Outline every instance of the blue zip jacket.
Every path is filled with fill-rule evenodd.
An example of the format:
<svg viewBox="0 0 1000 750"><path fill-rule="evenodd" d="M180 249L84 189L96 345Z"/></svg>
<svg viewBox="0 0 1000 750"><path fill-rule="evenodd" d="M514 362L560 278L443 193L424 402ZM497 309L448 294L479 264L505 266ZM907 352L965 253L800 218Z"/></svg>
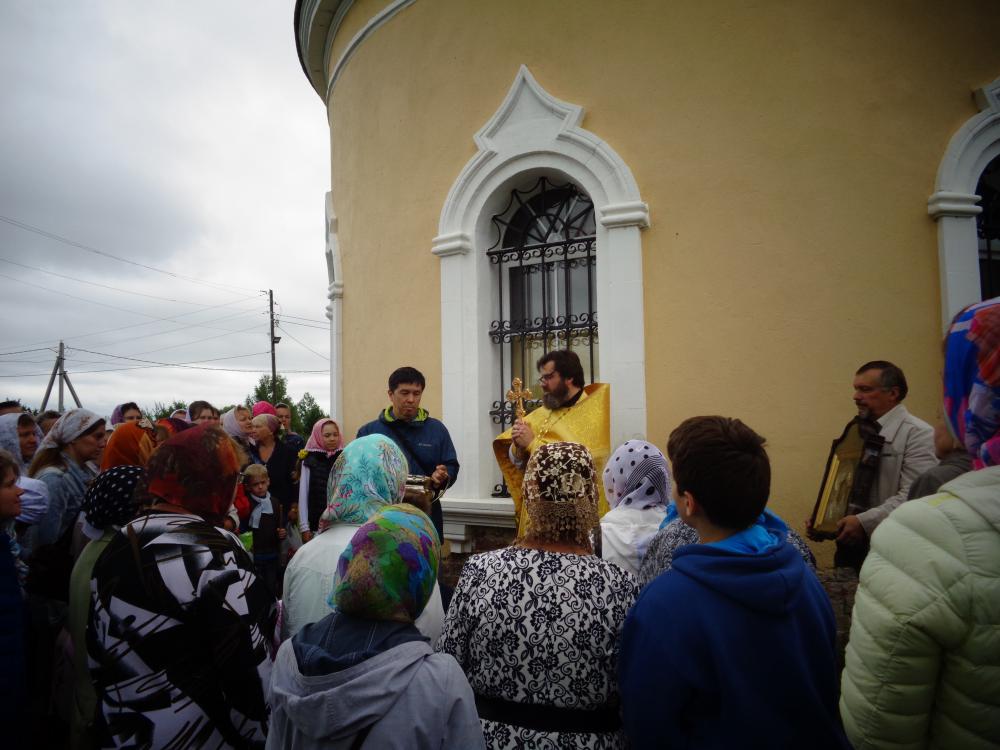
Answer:
<svg viewBox="0 0 1000 750"><path fill-rule="evenodd" d="M624 726L634 748L812 748L850 748L840 724L837 701L836 627L831 605L819 581L779 531L755 526L734 543L688 545L675 550L672 569L652 581L642 592L624 624L619 668L619 681Z"/></svg>
<svg viewBox="0 0 1000 750"><path fill-rule="evenodd" d="M392 414L391 407L387 407L377 419L362 426L357 433L357 437L375 434L381 434L394 441L406 455L409 467L409 473L430 476L438 464L446 465L449 475L449 487L456 480L459 470L459 464L454 446L447 429L443 423L429 416L427 411L420 408L416 417L410 421L395 419ZM393 427L397 427L409 443L409 448L399 439Z"/></svg>

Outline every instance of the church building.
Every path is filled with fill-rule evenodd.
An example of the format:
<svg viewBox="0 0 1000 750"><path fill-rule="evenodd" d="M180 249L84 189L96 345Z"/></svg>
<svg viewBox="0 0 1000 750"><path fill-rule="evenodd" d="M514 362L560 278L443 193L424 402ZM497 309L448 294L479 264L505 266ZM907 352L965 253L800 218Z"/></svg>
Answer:
<svg viewBox="0 0 1000 750"><path fill-rule="evenodd" d="M540 394L534 363L545 350L570 347L580 355L588 380L610 384L612 447L639 436L665 449L668 432L690 415L736 416L767 438L773 471L771 507L800 532L816 498L830 443L856 413L850 383L859 364L884 358L901 366L909 379L908 409L930 423L940 418L941 335L961 307L1000 294L1000 7L994 2L700 2L696 0L506 0L297 0L293 29L303 72L325 106L330 132L330 187L325 206L331 352L331 411L349 436L385 406L387 374L400 365L416 366L428 377L423 406L447 425L459 453L461 475L442 501L451 548L468 550L474 527L513 527L516 519L490 444L514 419L504 394L518 376Z"/></svg>

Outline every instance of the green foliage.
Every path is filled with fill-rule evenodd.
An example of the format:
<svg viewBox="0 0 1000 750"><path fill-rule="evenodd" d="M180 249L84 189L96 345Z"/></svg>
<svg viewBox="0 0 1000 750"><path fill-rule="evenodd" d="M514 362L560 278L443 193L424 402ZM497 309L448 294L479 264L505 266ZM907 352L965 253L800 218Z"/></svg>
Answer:
<svg viewBox="0 0 1000 750"><path fill-rule="evenodd" d="M155 421L159 419L169 417L176 409L186 409L187 405L184 401L175 400L169 404L164 404L158 401L154 403L152 409L146 408L142 409L143 414L151 417Z"/></svg>
<svg viewBox="0 0 1000 750"><path fill-rule="evenodd" d="M316 422L327 416L309 392L305 392L302 398L293 410L293 423L296 416L297 416L301 425L301 430L297 430L304 436L308 436Z"/></svg>
<svg viewBox="0 0 1000 750"><path fill-rule="evenodd" d="M286 377L280 374L275 378L276 390L276 394L272 390L272 378L268 375L262 375L254 389L253 393L247 396L244 404L248 407L252 407L255 402L262 401L266 401L274 405L282 402L291 404L292 400L289 396L287 390L288 383Z"/></svg>
<svg viewBox="0 0 1000 750"><path fill-rule="evenodd" d="M245 403L248 408L258 401L266 401L274 405L278 403L285 403L291 408L292 430L305 437L309 435L315 422L327 416L309 392L304 393L302 398L296 403L288 392L288 382L285 376L278 374L275 380L277 391L276 398L272 391L271 385L272 381L270 375L262 375L252 393L246 397Z"/></svg>

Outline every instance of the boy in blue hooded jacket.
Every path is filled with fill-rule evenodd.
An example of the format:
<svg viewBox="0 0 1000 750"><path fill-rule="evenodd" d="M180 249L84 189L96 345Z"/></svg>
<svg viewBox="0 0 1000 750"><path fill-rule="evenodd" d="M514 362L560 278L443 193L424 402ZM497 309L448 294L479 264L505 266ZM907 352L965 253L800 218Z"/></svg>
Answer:
<svg viewBox="0 0 1000 750"><path fill-rule="evenodd" d="M675 504L681 520L698 531L700 542L675 550L672 569L654 579L642 592L624 625L619 672L624 727L635 748L849 748L838 715L834 614L824 589L782 531L758 523L770 491L770 466L762 438L739 420L715 416L686 419L670 436L667 451L673 467Z"/></svg>

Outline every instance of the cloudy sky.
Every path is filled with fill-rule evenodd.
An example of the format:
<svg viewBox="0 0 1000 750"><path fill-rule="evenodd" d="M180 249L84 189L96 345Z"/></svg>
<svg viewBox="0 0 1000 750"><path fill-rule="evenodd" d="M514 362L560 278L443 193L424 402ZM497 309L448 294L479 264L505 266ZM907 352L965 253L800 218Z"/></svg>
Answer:
<svg viewBox="0 0 1000 750"><path fill-rule="evenodd" d="M67 346L67 370L84 406L107 415L122 400L143 404L205 398L218 405L242 400L270 365L266 290L273 289L281 327L276 359L294 398L309 390L325 410L329 407L323 209L329 165L325 108L301 71L293 41L293 1L169 0L142 2L26 0L0 3L0 287L4 303L0 308L0 398L19 398L32 408L40 405L60 340Z"/></svg>

